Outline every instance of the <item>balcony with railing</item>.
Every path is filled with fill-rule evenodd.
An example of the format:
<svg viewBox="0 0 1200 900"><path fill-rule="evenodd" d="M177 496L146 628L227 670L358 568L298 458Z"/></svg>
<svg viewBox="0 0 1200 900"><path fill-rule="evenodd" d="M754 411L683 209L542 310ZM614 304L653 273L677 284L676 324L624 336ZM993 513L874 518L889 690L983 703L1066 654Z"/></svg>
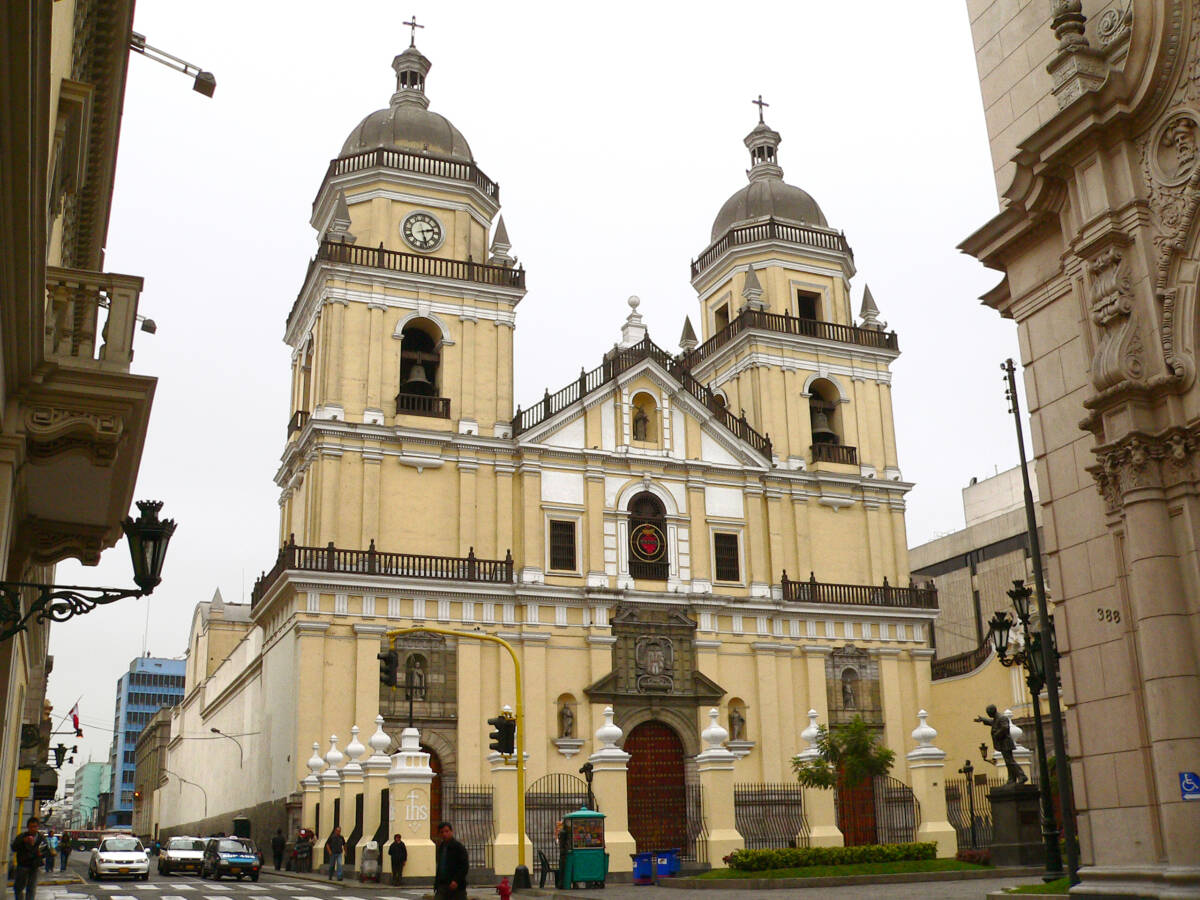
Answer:
<svg viewBox="0 0 1200 900"><path fill-rule="evenodd" d="M811 445L812 459L814 463L834 463L854 466L858 465L857 450L855 446L827 443L818 443Z"/></svg>
<svg viewBox="0 0 1200 900"><path fill-rule="evenodd" d="M363 266L390 271L518 289L525 289L525 270L474 262L384 249L384 247L372 248L344 242L324 240L319 246L314 263L320 261Z"/></svg>
<svg viewBox="0 0 1200 900"><path fill-rule="evenodd" d="M251 607L258 603L285 572L289 570L428 580L505 584L513 584L514 562L510 551L504 559L484 559L476 556L472 547L466 557L457 557L385 552L376 551L373 539L367 550L338 549L331 541L326 547L312 547L296 545L293 535L280 550L275 565L256 580L251 595Z"/></svg>
<svg viewBox="0 0 1200 900"><path fill-rule="evenodd" d="M392 148L380 148L331 160L327 170L326 178L361 171L372 168L387 168L467 182L475 185L486 196L499 204L499 185L486 176L474 163L409 152Z"/></svg>
<svg viewBox="0 0 1200 900"><path fill-rule="evenodd" d="M396 411L398 415L411 415L446 419L450 418L450 398L420 395L415 394L399 393L396 397Z"/></svg>
<svg viewBox="0 0 1200 900"><path fill-rule="evenodd" d="M133 356L133 340L137 325L137 308L143 281L141 277L51 267L47 267L44 350L46 359L64 366L127 373Z"/></svg>
<svg viewBox="0 0 1200 900"><path fill-rule="evenodd" d="M703 363L739 335L750 330L761 330L898 352L898 339L895 333L793 316L788 313L777 314L743 307L739 315L711 337L682 357L682 364L692 369Z"/></svg>
<svg viewBox="0 0 1200 900"><path fill-rule="evenodd" d="M973 650L947 657L934 659L931 664L932 678L937 680L969 674L983 665L992 656L992 646L990 641L985 640L980 646Z"/></svg>
<svg viewBox="0 0 1200 900"><path fill-rule="evenodd" d="M812 573L808 581L791 581L784 570L781 580L783 600L789 603L825 604L839 606L870 606L937 610L938 606L937 591L934 586L920 587L913 584L908 587L891 586L885 577L881 586L839 584L818 582Z"/></svg>
<svg viewBox="0 0 1200 900"><path fill-rule="evenodd" d="M691 263L691 274L693 279L704 272L730 248L775 240L799 244L819 249L843 253L852 258L853 254L844 236L839 232L812 226L788 223L770 218L764 221L732 228L702 252L698 258Z"/></svg>

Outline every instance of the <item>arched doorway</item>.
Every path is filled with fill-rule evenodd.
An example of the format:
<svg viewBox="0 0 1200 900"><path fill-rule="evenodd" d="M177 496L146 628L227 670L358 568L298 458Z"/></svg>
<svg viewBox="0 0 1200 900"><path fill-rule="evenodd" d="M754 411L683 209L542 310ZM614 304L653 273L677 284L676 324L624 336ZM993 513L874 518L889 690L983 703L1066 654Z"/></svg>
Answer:
<svg viewBox="0 0 1200 900"><path fill-rule="evenodd" d="M638 852L687 847L687 804L684 769L684 754L682 742L674 730L662 722L651 720L635 726L624 743L624 751L632 755L628 766L627 791L629 830L635 840Z"/></svg>

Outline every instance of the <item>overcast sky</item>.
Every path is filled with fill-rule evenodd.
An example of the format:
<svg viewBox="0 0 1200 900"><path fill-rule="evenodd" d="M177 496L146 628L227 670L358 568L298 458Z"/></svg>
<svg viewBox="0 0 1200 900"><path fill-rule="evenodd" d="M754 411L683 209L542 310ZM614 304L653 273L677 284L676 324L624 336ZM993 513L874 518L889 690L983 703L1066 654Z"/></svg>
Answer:
<svg viewBox="0 0 1200 900"><path fill-rule="evenodd" d="M638 294L652 339L673 352L686 314L699 321L687 264L707 246L712 219L726 198L745 183L748 155L741 140L757 121L756 94L769 102L765 121L781 134L784 179L809 191L855 252L854 307L867 283L901 346L892 384L901 470L916 485L908 499L909 546L962 527L961 489L970 481L1016 464L1016 448L998 366L1017 351L1015 326L977 301L1000 278L954 248L998 210L964 0L893 2L655 3L307 2L138 0L134 26L152 44L214 72L219 86L212 100L193 92L188 78L136 55L130 60L106 269L145 277L140 311L157 322L157 335L137 334L134 370L159 379L136 497L161 499L178 524L160 587L150 600L125 601L53 629L50 696L60 716L79 698L86 733L77 762L108 758L116 680L145 646L153 655L182 655L193 606L220 589L227 602L247 601L254 578L274 563L278 522L276 473L290 413L284 321L317 244L307 218L327 165L360 119L386 105L395 85L390 60L409 43L403 20L418 15L418 47L434 64L426 86L432 107L463 131L482 170L499 183L512 249L527 269L529 293L517 309L516 401L526 406L595 365L618 336L629 294ZM124 542L92 569L60 565L58 582L121 586L132 583Z"/></svg>

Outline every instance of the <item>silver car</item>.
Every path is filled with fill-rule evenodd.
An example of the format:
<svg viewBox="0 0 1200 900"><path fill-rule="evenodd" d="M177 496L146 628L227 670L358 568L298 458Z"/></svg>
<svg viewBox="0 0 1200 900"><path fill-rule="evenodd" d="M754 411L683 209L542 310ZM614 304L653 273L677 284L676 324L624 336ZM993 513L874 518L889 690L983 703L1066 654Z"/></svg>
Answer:
<svg viewBox="0 0 1200 900"><path fill-rule="evenodd" d="M161 849L158 858L157 867L159 875L167 875L178 872L200 872L204 854L205 842L202 838L178 836L170 838Z"/></svg>
<svg viewBox="0 0 1200 900"><path fill-rule="evenodd" d="M91 853L88 866L88 877L93 880L109 877L127 876L134 879L149 880L149 860L148 855L139 839L132 836L111 836L103 838Z"/></svg>

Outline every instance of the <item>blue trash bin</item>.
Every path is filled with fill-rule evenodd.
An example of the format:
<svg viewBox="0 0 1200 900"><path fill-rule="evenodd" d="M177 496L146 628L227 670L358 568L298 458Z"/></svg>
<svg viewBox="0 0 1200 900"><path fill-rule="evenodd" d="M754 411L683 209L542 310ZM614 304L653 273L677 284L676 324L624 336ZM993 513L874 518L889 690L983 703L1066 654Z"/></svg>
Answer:
<svg viewBox="0 0 1200 900"><path fill-rule="evenodd" d="M633 883L637 885L646 885L653 884L653 880L652 863L654 854L647 852L631 854L633 862Z"/></svg>
<svg viewBox="0 0 1200 900"><path fill-rule="evenodd" d="M679 848L672 848L670 849L660 850L655 852L657 870L659 877L672 877L678 874L680 870Z"/></svg>

